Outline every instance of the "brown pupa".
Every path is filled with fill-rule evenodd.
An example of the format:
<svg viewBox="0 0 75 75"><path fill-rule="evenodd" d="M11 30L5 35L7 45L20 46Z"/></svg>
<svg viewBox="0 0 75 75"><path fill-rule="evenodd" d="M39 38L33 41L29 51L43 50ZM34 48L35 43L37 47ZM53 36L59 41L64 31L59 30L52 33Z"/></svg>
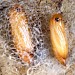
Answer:
<svg viewBox="0 0 75 75"><path fill-rule="evenodd" d="M32 60L33 54L30 53L33 52L33 46L31 37L30 32L28 25L27 19L24 12L23 8L20 4L16 4L14 5L10 8L8 15L9 13L9 21L11 25L11 32L13 37L13 41L17 52L19 53L19 57L24 61L28 63L30 63Z"/></svg>
<svg viewBox="0 0 75 75"><path fill-rule="evenodd" d="M53 51L55 56L59 61L61 63L64 65L66 65L65 61L68 55L68 44L66 35L64 25L64 23L62 19L62 15L60 14L54 14L50 20L50 34L51 40Z"/></svg>

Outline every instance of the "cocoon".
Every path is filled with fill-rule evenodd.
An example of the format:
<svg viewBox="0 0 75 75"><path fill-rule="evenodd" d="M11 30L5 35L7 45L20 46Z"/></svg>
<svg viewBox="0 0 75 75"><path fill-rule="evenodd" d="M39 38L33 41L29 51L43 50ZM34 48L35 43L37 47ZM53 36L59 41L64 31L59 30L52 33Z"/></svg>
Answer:
<svg viewBox="0 0 75 75"><path fill-rule="evenodd" d="M27 19L22 6L20 4L17 4L13 5L10 9L8 15L9 13L9 21L11 25L11 32L13 37L13 41L17 52L18 52L20 58L24 61L28 63L30 63L32 60L33 54L30 53L33 51L33 46L31 37L30 33L30 29L28 28L28 24Z"/></svg>

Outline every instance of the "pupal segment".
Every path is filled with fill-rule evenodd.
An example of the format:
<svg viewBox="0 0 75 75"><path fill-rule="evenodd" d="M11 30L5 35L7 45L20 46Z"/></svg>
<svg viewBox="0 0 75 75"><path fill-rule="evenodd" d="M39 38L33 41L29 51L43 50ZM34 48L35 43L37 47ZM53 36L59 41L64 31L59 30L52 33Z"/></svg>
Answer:
<svg viewBox="0 0 75 75"><path fill-rule="evenodd" d="M33 55L30 53L33 51L33 47L32 40L30 35L30 31L29 31L27 19L23 10L23 7L21 5L17 4L16 4L10 8L9 13L9 21L11 25L11 30L13 38L13 40L16 50L19 54L19 57L24 61L28 63L30 63L32 60Z"/></svg>
<svg viewBox="0 0 75 75"><path fill-rule="evenodd" d="M52 46L54 53L56 57L59 61L61 63L64 65L65 65L65 61L67 57L68 53L68 45L65 31L64 24L62 19L62 15L60 14L54 14L50 20L50 34Z"/></svg>

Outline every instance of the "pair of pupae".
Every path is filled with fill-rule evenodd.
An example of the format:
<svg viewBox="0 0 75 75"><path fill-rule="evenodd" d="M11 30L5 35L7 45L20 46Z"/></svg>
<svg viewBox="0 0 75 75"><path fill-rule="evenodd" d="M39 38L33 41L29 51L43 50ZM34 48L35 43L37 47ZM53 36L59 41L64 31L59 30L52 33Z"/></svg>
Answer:
<svg viewBox="0 0 75 75"><path fill-rule="evenodd" d="M20 4L16 4L12 6L9 11L9 21L11 25L11 32L13 37L13 41L17 52L18 52L20 58L24 61L30 64L32 61L33 56L32 52L34 51L34 47L33 46L31 37L28 25L27 18L25 15L23 8ZM54 14L50 20L50 26L49 24L50 32L50 37L52 45L52 46L54 53L54 54L56 57L60 62L61 63L65 65L65 61L67 57L68 53L68 45L65 31L64 24L62 19L62 15L60 14Z"/></svg>

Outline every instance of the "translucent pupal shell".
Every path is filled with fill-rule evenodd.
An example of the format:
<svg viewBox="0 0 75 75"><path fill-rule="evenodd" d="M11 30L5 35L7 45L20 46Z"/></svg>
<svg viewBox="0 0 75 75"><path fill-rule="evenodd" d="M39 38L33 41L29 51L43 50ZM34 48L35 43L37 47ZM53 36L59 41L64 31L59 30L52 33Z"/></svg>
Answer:
<svg viewBox="0 0 75 75"><path fill-rule="evenodd" d="M13 5L10 9L8 15L9 13L9 21L11 25L11 32L13 37L13 41L17 52L19 53L19 57L24 61L28 63L30 63L32 60L32 54L30 54L33 50L33 46L31 37L28 25L27 19L24 12L23 8L20 4L17 4Z"/></svg>
<svg viewBox="0 0 75 75"><path fill-rule="evenodd" d="M50 20L50 35L52 46L54 53L54 54L61 64L62 63L64 65L65 65L65 61L67 57L68 53L68 44L66 35L64 25L62 18L62 15L60 14L54 14Z"/></svg>

